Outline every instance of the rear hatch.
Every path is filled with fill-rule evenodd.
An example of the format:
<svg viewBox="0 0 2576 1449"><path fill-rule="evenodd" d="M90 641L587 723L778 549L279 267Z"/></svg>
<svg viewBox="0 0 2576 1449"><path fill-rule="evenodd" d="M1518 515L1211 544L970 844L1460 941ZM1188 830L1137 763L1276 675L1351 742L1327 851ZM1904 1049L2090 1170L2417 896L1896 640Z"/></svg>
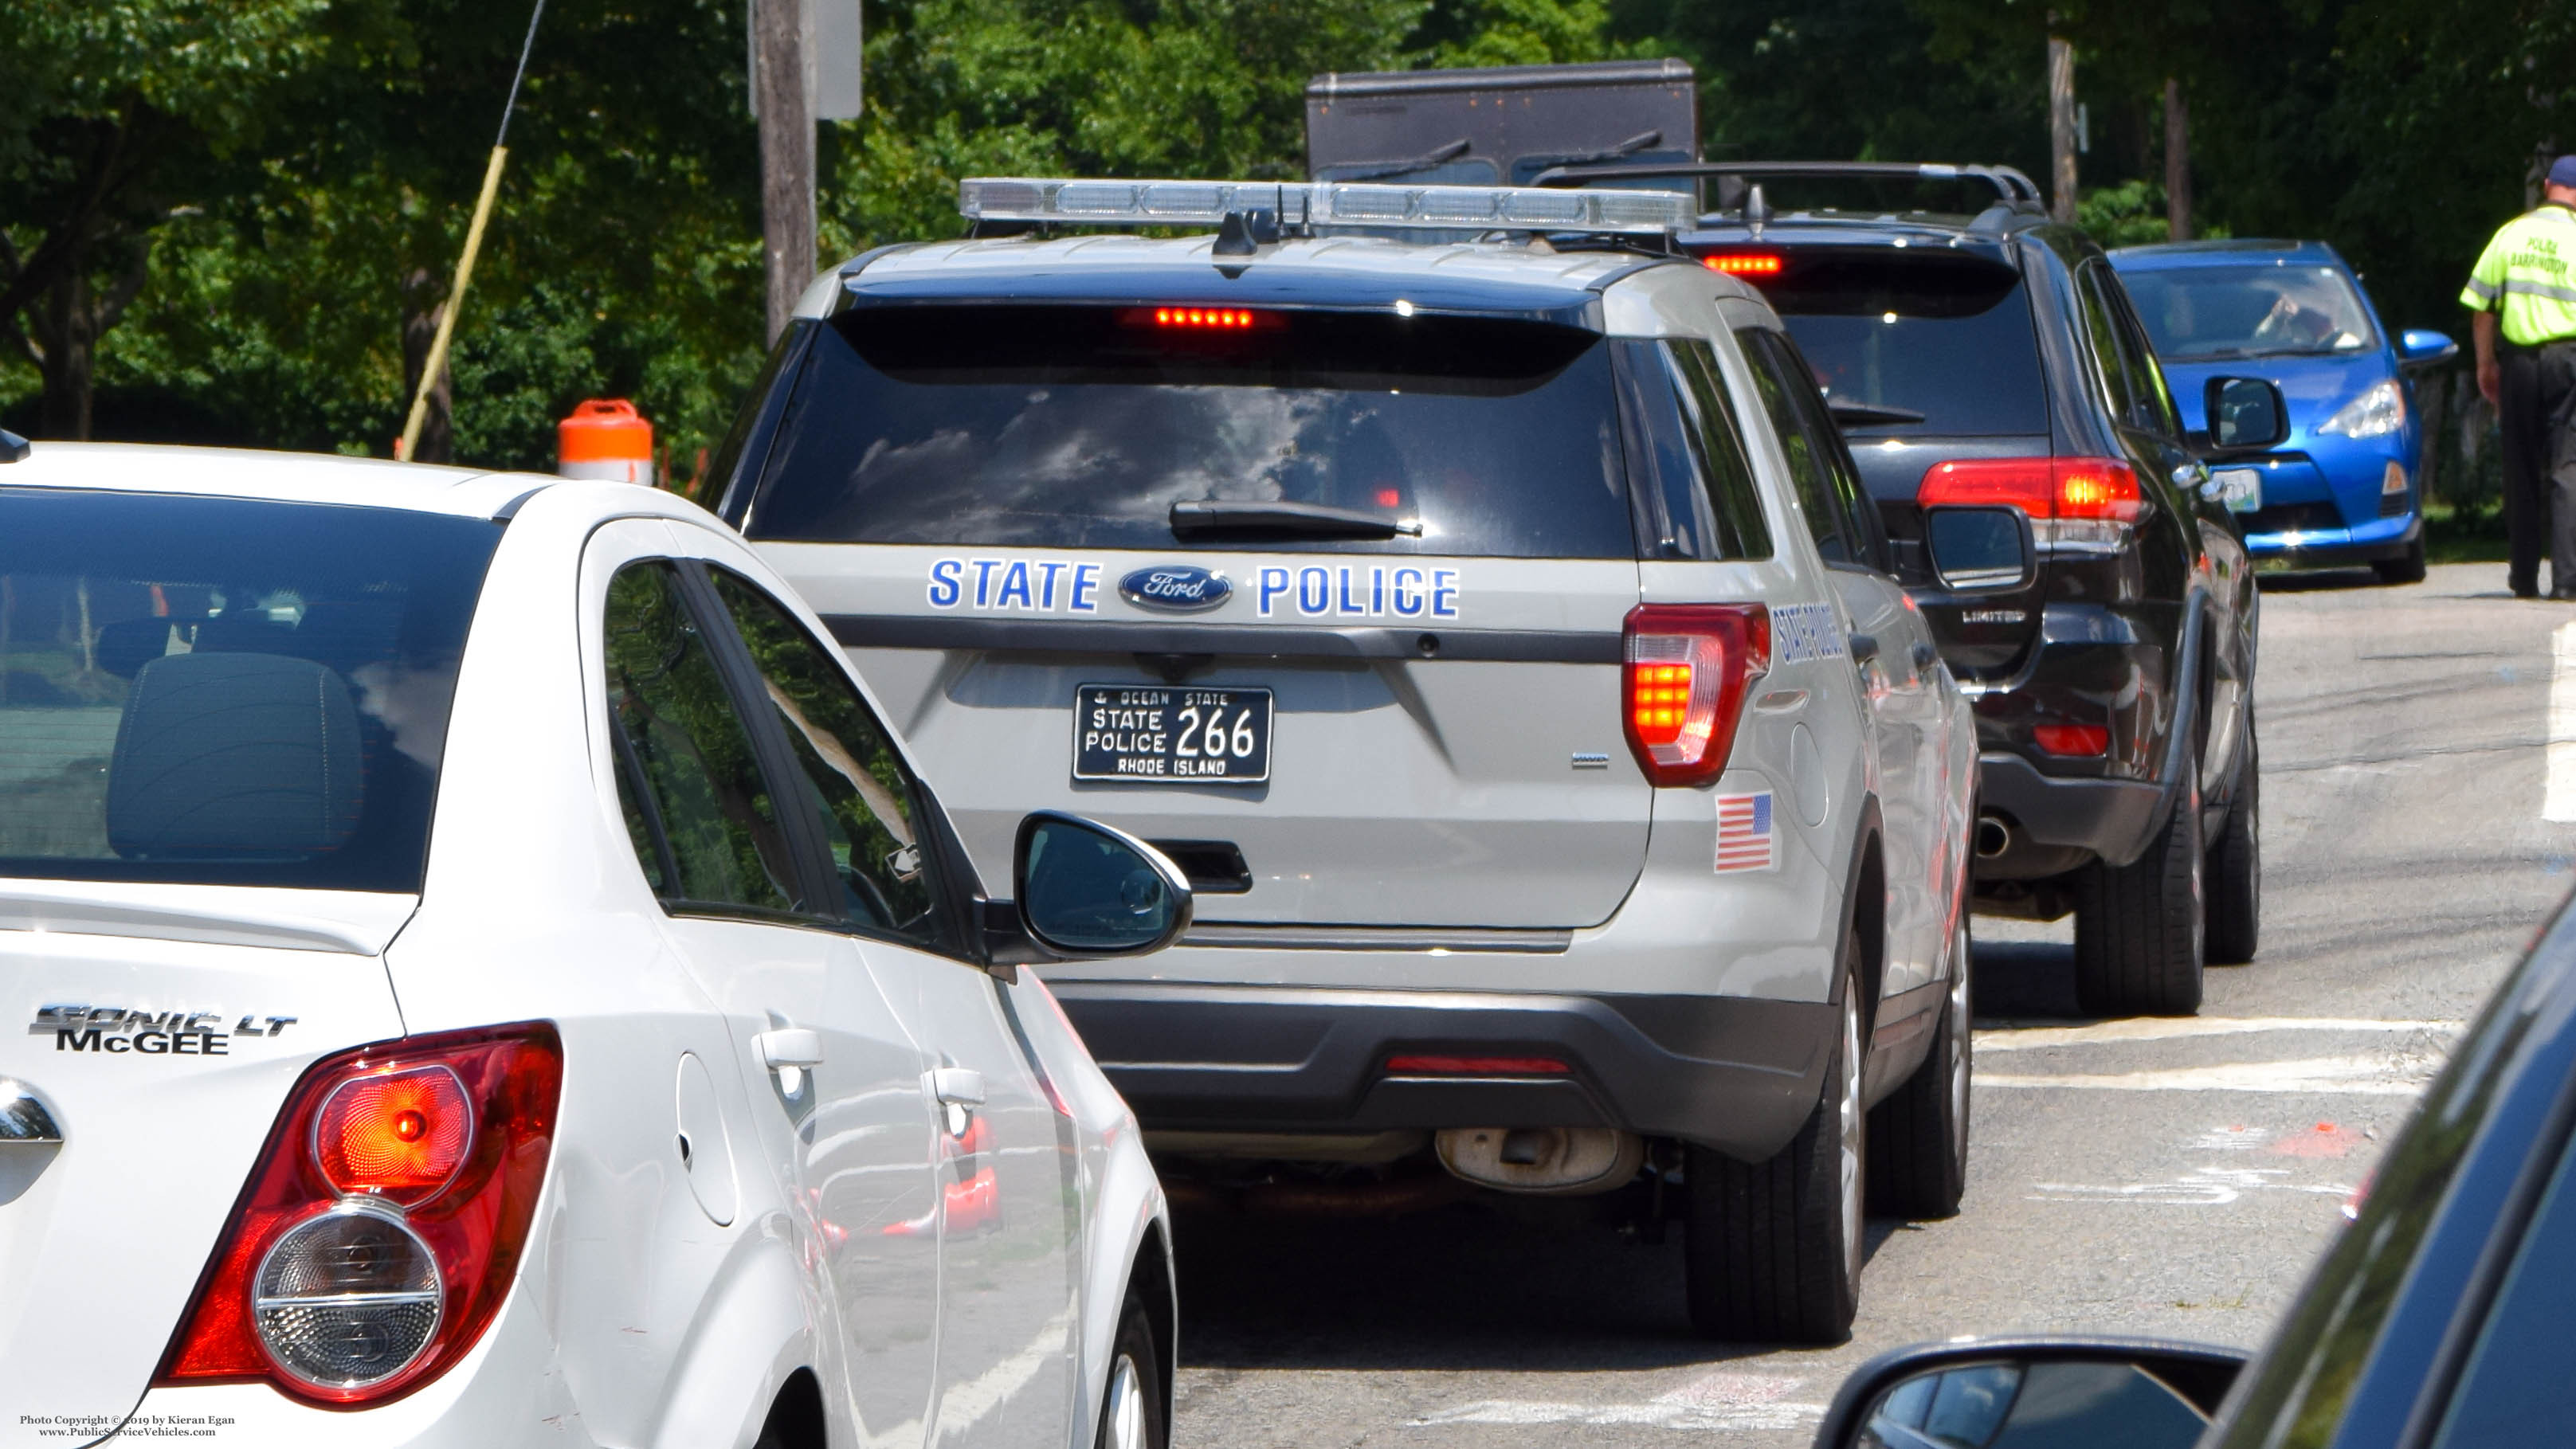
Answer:
<svg viewBox="0 0 2576 1449"><path fill-rule="evenodd" d="M1716 255L1777 257L1776 269L1742 271L1780 314L1837 413L1859 472L1885 518L1892 541L1919 565L1923 523L1917 495L1930 468L1956 459L2047 458L2052 452L2047 389L2028 289L2018 267L2001 247L1915 244L1728 243L1699 249ZM2027 590L1954 599L1932 589L1914 590L1952 667L1968 677L2011 668L2038 635L2047 564L2043 561Z"/></svg>
<svg viewBox="0 0 2576 1449"><path fill-rule="evenodd" d="M0 487L0 1011L0 1259L0 1443L85 1443L115 1428L143 1395L288 1091L321 1054L403 1033L380 955L415 906L454 668L497 525L398 510Z"/></svg>
<svg viewBox="0 0 2576 1449"><path fill-rule="evenodd" d="M30 1094L59 1133L61 1145L0 1141L0 1390L0 1444L79 1444L113 1429L142 1397L293 1082L320 1055L403 1033L378 954L411 911L413 897L275 890L13 881L0 884L0 995L12 1016L0 1029L0 1099Z"/></svg>
<svg viewBox="0 0 2576 1449"><path fill-rule="evenodd" d="M831 623L920 756L988 879L1006 879L1016 821L1040 805L1078 810L1172 847L1207 894L1202 921L1243 924L1567 928L1606 920L1641 870L1652 795L1624 751L1618 699L1621 628L1640 591L1609 348L1594 332L1551 323L1483 317L1162 306L948 306L860 306L823 327L794 386L744 531ZM1228 754L1207 760L1213 720Z"/></svg>

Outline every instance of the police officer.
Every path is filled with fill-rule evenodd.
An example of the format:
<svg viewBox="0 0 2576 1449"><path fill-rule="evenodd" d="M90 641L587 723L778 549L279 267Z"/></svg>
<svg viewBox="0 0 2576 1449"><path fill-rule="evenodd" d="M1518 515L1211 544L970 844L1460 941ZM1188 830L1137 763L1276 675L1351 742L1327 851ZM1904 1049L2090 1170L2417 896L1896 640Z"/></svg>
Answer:
<svg viewBox="0 0 2576 1449"><path fill-rule="evenodd" d="M2537 567L2545 533L2550 548L2552 599L2576 599L2576 283L2576 154L2558 157L2548 172L2543 205L2503 226L2487 244L2461 296L2461 304L2476 313L2472 322L2479 390L2500 412L2510 588L2518 598L2538 596Z"/></svg>

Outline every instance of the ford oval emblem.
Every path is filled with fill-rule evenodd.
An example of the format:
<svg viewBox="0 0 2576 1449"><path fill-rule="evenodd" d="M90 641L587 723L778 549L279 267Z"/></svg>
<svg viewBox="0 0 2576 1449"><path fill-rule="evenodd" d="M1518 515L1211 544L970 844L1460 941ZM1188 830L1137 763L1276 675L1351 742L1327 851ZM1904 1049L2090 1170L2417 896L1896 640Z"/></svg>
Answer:
<svg viewBox="0 0 2576 1449"><path fill-rule="evenodd" d="M1121 595L1138 606L1174 612L1200 612L1218 607L1231 595L1232 586L1223 574L1192 565L1178 564L1142 568L1125 575L1118 584Z"/></svg>

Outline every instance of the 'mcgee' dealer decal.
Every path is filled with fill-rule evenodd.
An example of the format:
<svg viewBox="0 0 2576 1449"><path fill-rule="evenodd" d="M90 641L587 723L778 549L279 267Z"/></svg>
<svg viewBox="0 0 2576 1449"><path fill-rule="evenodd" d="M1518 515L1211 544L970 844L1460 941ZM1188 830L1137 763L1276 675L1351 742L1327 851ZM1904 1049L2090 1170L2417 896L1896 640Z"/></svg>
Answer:
<svg viewBox="0 0 2576 1449"><path fill-rule="evenodd" d="M227 1028L228 1014L220 1011L162 1012L108 1006L50 1005L39 1008L28 1030L30 1035L54 1034L57 1051L152 1055L229 1056L231 1041L241 1037L275 1037L298 1017L243 1014Z"/></svg>

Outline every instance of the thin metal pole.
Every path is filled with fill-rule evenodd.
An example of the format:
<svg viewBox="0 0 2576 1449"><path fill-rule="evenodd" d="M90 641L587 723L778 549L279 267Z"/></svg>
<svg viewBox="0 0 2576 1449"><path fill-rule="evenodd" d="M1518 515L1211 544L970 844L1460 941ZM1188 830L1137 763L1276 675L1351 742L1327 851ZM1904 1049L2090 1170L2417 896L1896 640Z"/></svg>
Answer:
<svg viewBox="0 0 2576 1449"><path fill-rule="evenodd" d="M395 454L397 460L410 461L424 425L429 396L445 366L454 327L468 287L504 169L507 132L532 51L546 0L536 0L518 64L515 70L451 290L429 349Z"/></svg>

